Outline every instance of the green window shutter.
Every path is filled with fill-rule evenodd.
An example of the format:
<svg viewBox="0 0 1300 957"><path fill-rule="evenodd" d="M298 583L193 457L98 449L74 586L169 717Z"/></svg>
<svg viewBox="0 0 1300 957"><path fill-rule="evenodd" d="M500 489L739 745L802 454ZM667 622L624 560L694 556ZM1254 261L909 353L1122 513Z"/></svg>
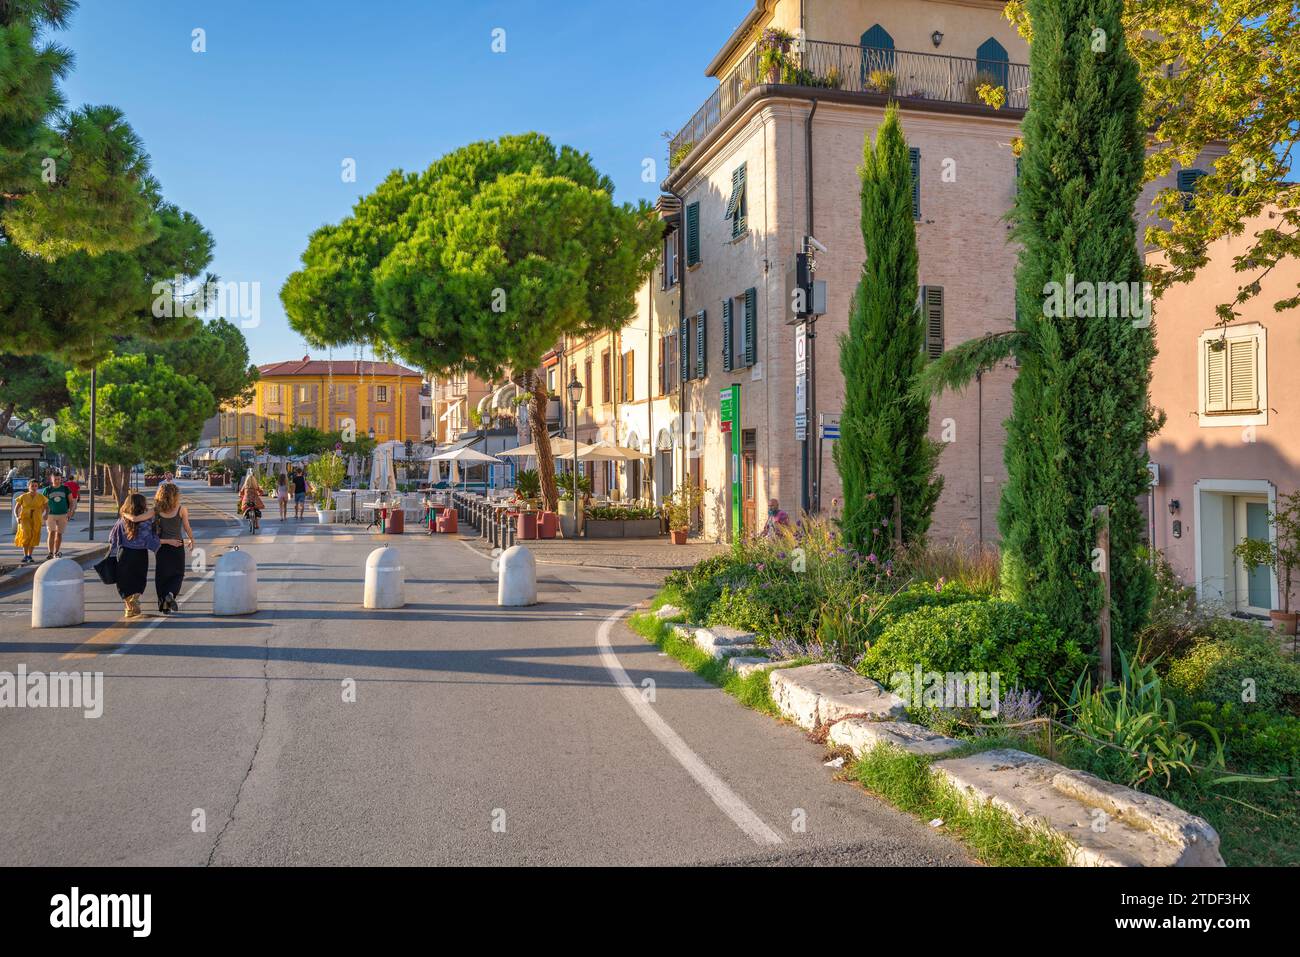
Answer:
<svg viewBox="0 0 1300 957"><path fill-rule="evenodd" d="M752 287L746 290L744 297L744 322L745 326L744 357L746 366L753 366L756 361L756 305L757 297L756 288Z"/></svg>
<svg viewBox="0 0 1300 957"><path fill-rule="evenodd" d="M722 350L723 370L730 373L734 368L733 354L733 301L729 298L723 301L722 326Z"/></svg>
<svg viewBox="0 0 1300 957"><path fill-rule="evenodd" d="M746 164L742 163L733 171L732 184L732 189L726 209L725 217L732 222L732 238L737 238L747 230L746 173Z"/></svg>
<svg viewBox="0 0 1300 957"><path fill-rule="evenodd" d="M944 350L944 291L942 286L922 286L921 291L922 306L924 313L926 334L925 339L926 356L931 359L942 357Z"/></svg>
<svg viewBox="0 0 1300 957"><path fill-rule="evenodd" d="M706 355L706 343L707 319L705 310L701 310L696 317L696 378L705 378L707 366Z"/></svg>
<svg viewBox="0 0 1300 957"><path fill-rule="evenodd" d="M680 320L679 336L680 350L679 360L680 364L680 379L684 382L690 378L689 318L683 316Z"/></svg>
<svg viewBox="0 0 1300 957"><path fill-rule="evenodd" d="M920 149L910 147L909 152L912 180L912 203L914 220L921 219L920 192Z"/></svg>
<svg viewBox="0 0 1300 957"><path fill-rule="evenodd" d="M1183 204L1185 209L1191 209L1194 203L1194 196L1199 179L1206 175L1205 170L1194 168L1180 170L1177 174L1177 189L1184 194Z"/></svg>
<svg viewBox="0 0 1300 957"><path fill-rule="evenodd" d="M686 211L686 257L688 266L693 266L700 263L699 202L688 204Z"/></svg>

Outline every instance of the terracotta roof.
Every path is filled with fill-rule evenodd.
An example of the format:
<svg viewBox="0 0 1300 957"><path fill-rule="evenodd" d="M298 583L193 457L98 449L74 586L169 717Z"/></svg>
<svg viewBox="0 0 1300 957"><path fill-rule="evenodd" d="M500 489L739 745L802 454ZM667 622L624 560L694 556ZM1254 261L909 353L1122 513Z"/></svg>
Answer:
<svg viewBox="0 0 1300 957"><path fill-rule="evenodd" d="M350 360L313 360L306 356L301 359L262 365L258 367L260 375L264 377L287 376L369 375L394 375L420 377L420 372L394 363Z"/></svg>

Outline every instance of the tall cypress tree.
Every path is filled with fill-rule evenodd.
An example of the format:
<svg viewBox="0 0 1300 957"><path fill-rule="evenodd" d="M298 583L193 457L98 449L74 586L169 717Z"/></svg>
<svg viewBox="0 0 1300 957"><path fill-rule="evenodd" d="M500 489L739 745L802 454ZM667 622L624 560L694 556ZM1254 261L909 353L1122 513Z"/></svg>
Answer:
<svg viewBox="0 0 1300 957"><path fill-rule="evenodd" d="M1143 274L1134 216L1144 162L1144 138L1138 119L1141 94L1136 64L1126 47L1122 0L1028 0L1034 35L1030 57L1031 83L1013 235L1022 245L1016 276L1020 369L1015 385L1005 455L1009 475L999 514L1005 557L1004 582L1011 596L1043 611L1074 635L1095 635L1102 593L1093 555L1097 530L1090 511L1097 505L1110 506L1111 626L1117 642L1131 637L1147 613L1152 592L1151 574L1139 554L1143 518L1137 502L1149 483L1143 443L1159 423L1147 400L1153 350L1151 331L1130 312L1124 315L1097 315L1096 288L1103 283L1141 284Z"/></svg>
<svg viewBox="0 0 1300 957"><path fill-rule="evenodd" d="M844 507L841 523L847 543L859 552L884 557L892 554L896 496L901 513L903 543L919 542L926 534L943 481L933 475L939 447L927 437L930 402L913 388L924 363L925 327L918 301L917 254L912 205L913 188L909 153L894 104L889 105L873 146L868 138L864 145L864 162L861 170L861 221L866 257L852 307L847 334L840 337L840 367L846 384L840 436L833 455L843 483Z"/></svg>

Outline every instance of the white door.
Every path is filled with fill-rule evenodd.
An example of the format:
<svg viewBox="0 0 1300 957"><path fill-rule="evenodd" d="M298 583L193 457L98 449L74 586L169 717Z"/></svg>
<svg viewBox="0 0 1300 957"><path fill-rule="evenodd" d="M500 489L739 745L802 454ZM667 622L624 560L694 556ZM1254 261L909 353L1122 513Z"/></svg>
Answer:
<svg viewBox="0 0 1300 957"><path fill-rule="evenodd" d="M1236 593L1235 610L1250 614L1267 615L1272 606L1272 570L1264 565L1249 571L1242 562L1234 558L1236 574ZM1269 537L1268 504L1266 497L1238 496L1234 500L1234 546L1248 538L1268 541Z"/></svg>

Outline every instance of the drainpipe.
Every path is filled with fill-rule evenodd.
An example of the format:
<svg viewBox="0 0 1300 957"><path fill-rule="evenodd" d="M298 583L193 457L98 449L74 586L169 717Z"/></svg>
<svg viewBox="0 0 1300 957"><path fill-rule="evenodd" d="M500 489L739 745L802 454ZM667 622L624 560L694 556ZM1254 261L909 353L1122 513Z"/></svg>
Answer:
<svg viewBox="0 0 1300 957"><path fill-rule="evenodd" d="M821 457L821 446L819 434L816 446L817 453L816 478L812 476L810 467L808 430L816 429L815 396L815 318L810 318L807 323L807 419L805 437L801 444L801 505L804 512L810 515L818 510L819 500ZM813 153L812 122L819 105L819 100L813 97L811 109L807 117L805 127L806 197L806 235L814 235L814 188L812 163Z"/></svg>
<svg viewBox="0 0 1300 957"><path fill-rule="evenodd" d="M679 437L682 447L681 457L683 482L689 481L689 467L686 432L686 381L680 376L682 358L688 346L681 334L686 314L686 277L688 270L685 256L686 208L684 195L671 190L667 190L668 195L672 196L678 201L681 219L677 234L679 274L679 288L678 329L679 349L677 375L679 382Z"/></svg>

